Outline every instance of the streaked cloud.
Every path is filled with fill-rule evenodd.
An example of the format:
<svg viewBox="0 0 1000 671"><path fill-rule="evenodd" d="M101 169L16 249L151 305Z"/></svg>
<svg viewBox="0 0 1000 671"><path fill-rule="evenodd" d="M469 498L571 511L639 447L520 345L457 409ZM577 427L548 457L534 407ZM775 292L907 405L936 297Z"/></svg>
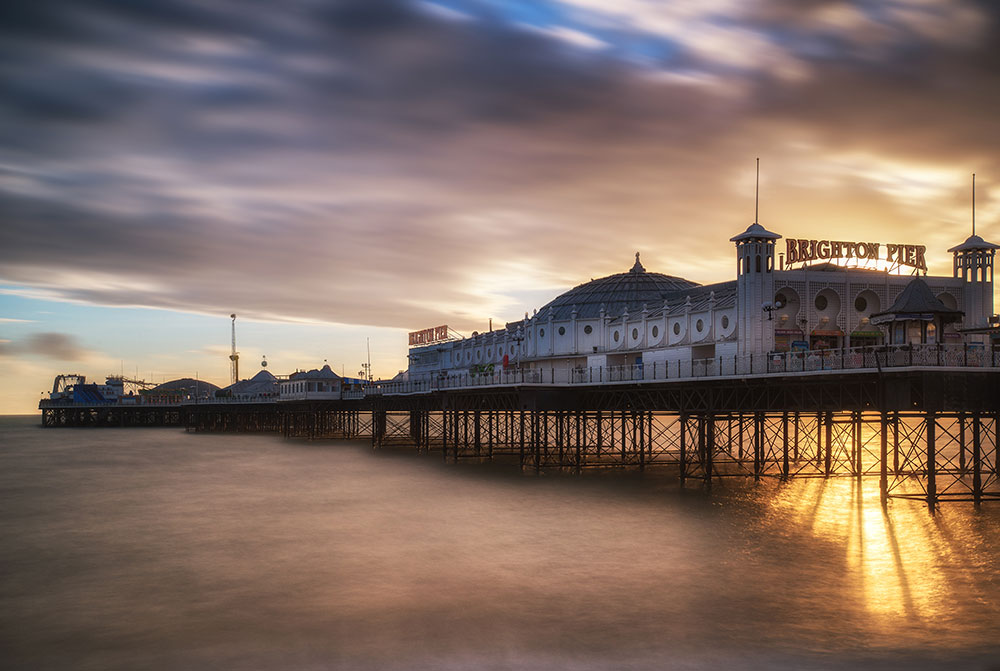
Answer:
<svg viewBox="0 0 1000 671"><path fill-rule="evenodd" d="M31 355L61 361L71 362L80 361L86 358L90 352L80 346L75 336L63 333L47 332L31 333L22 341L12 341L8 339L0 341L0 357L22 356Z"/></svg>
<svg viewBox="0 0 1000 671"><path fill-rule="evenodd" d="M835 225L896 235L963 238L969 172L979 172L984 232L1000 202L1000 149L995 119L1000 87L997 11L982 3L893 0L889 2L682 2L562 0L545 3L354 1L266 3L108 0L100 3L52 2L8 7L0 24L0 217L0 278L36 296L103 305L142 306L261 319L415 328L438 322L480 331L486 318L517 319L531 298L627 268L638 249L648 268L703 281L730 279L731 251L726 240L751 221L753 157L763 156L762 211L770 227L796 234Z"/></svg>

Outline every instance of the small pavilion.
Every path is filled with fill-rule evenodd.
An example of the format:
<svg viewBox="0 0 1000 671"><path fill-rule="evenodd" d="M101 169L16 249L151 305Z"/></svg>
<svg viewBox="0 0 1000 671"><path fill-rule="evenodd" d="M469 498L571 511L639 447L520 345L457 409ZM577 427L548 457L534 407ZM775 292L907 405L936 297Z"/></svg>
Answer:
<svg viewBox="0 0 1000 671"><path fill-rule="evenodd" d="M890 308L884 311L871 315L870 321L871 325L886 325L888 333L887 344L899 345L908 344L935 344L943 342L942 336L945 325L962 320L964 312L950 308L935 296L925 281L920 278L914 278L904 289Z"/></svg>

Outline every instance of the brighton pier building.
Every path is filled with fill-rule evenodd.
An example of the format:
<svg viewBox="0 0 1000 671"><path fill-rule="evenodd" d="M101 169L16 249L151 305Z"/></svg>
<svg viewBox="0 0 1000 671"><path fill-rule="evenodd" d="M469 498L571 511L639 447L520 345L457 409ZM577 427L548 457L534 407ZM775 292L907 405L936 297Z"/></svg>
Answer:
<svg viewBox="0 0 1000 671"><path fill-rule="evenodd" d="M693 362L788 352L821 355L825 352L877 346L954 345L976 348L988 347L1000 331L993 309L993 261L997 246L974 234L950 250L954 257L952 276L927 276L924 246L865 242L785 239L755 223L730 240L735 244L735 279L711 285L645 270L637 252L633 266L626 272L595 279L567 291L522 320L471 337L455 338L446 326L410 333L408 380L415 381L509 371L541 371L543 380L571 380L578 375L630 366L691 373Z"/></svg>

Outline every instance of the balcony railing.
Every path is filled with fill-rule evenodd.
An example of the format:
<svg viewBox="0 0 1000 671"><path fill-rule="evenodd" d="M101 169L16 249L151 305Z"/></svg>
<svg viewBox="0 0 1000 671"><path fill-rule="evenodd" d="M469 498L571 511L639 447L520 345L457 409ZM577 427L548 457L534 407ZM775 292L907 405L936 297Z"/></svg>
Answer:
<svg viewBox="0 0 1000 671"><path fill-rule="evenodd" d="M442 389L520 385L595 385L628 382L645 382L731 376L740 377L851 370L876 370L907 367L939 367L981 369L1000 368L1000 352L980 345L909 345L735 355L693 360L662 361L619 366L560 369L552 367L499 370L492 373L454 375L414 381L375 383L367 388L367 395L426 393Z"/></svg>

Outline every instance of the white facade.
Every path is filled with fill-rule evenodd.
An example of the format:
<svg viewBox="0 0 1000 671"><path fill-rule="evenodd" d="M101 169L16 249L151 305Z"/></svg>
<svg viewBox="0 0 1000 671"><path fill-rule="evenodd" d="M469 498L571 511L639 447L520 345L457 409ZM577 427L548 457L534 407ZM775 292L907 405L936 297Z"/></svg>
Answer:
<svg viewBox="0 0 1000 671"><path fill-rule="evenodd" d="M775 266L776 241L782 237L755 224L730 240L736 244L736 280L705 286L683 279L645 271L637 259L631 271L587 282L563 294L533 314L499 329L467 338L410 348L409 380L496 372L512 368L558 372L631 366L689 366L692 361L796 349L821 349L893 344L893 334L870 323L871 315L887 310L914 277L867 269L846 267L828 263L782 271ZM949 326L935 336L937 342L983 342L985 337L962 334L962 328L988 323L993 311L992 259L995 247L974 236L957 248L954 277L923 277L936 297L950 308L965 312L964 321Z"/></svg>
<svg viewBox="0 0 1000 671"><path fill-rule="evenodd" d="M327 364L320 369L315 369L308 371L297 371L291 374L288 379L279 381L279 400L283 401L304 400L329 400L342 398L342 391L346 383L352 382L335 374Z"/></svg>

